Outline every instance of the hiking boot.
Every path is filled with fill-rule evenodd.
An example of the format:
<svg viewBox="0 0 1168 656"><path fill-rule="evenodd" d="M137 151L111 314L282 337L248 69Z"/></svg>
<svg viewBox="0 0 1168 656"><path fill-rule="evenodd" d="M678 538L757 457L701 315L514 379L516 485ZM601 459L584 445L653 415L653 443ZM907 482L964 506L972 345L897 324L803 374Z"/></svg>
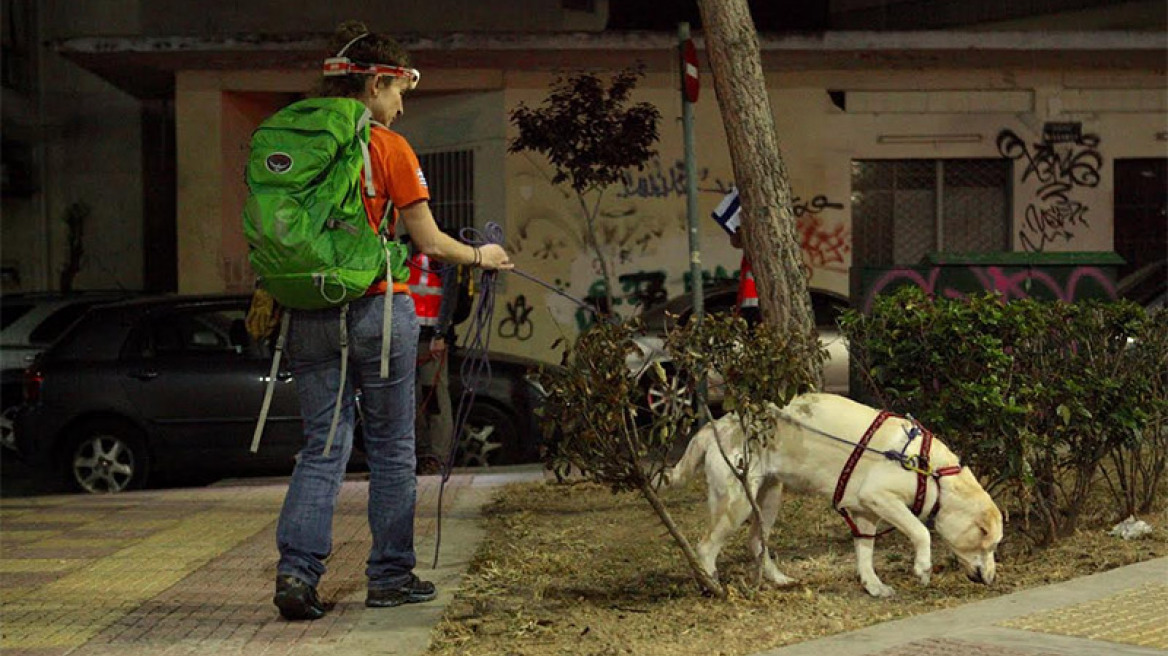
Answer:
<svg viewBox="0 0 1168 656"><path fill-rule="evenodd" d="M411 573L409 581L398 588L369 589L365 603L366 607L383 608L394 607L404 604L430 601L436 597L436 589L432 582L420 580L416 575Z"/></svg>
<svg viewBox="0 0 1168 656"><path fill-rule="evenodd" d="M321 619L325 614L325 607L320 601L315 587L292 575L278 575L273 603L279 608L280 615L289 621Z"/></svg>

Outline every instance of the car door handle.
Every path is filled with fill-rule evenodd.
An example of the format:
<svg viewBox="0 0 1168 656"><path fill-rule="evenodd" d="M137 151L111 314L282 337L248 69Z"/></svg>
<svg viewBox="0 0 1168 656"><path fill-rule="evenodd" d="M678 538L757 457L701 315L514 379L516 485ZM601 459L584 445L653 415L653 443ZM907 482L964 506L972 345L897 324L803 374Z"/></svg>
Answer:
<svg viewBox="0 0 1168 656"><path fill-rule="evenodd" d="M143 370L131 374L131 376L139 380L146 381L152 380L158 377L159 373L155 370Z"/></svg>

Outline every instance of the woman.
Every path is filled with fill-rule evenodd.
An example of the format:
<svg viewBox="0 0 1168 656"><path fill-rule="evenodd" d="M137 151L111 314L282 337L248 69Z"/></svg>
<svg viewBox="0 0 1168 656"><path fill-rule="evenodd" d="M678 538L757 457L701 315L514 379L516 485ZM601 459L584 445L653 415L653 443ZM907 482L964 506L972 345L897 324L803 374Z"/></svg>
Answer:
<svg viewBox="0 0 1168 656"><path fill-rule="evenodd" d="M315 591L332 548L331 528L336 501L353 443L353 388L361 388L364 441L370 470L368 517L373 543L367 563L367 607L388 607L434 599L434 584L421 580L412 572L416 562L413 541L415 501L414 382L418 329L414 306L406 285L381 283L346 308L351 379L340 380L341 336L337 309L293 312L287 349L297 386L306 439L290 483L276 531L280 555L274 603L289 621L322 618L326 610ZM410 68L407 52L392 39L369 32L361 22L348 21L337 28L319 92L323 96L355 98L367 106L376 122L370 137L370 163L377 195L364 201L371 228L377 231L390 201L394 210L385 220L403 220L414 243L426 255L442 261L494 269L512 269L508 254L497 244L472 247L450 238L437 227L428 204L428 189L416 155L404 138L388 128L403 112L403 95L418 84L419 72ZM394 303L389 377L379 377L383 309L386 302ZM323 454L340 385L347 387L333 448Z"/></svg>

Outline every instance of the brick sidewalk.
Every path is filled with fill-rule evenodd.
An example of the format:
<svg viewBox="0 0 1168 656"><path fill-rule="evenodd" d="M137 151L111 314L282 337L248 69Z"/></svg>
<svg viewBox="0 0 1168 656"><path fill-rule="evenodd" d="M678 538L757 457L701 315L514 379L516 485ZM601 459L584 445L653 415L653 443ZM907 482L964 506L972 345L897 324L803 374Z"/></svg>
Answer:
<svg viewBox="0 0 1168 656"><path fill-rule="evenodd" d="M109 496L56 496L0 500L0 602L3 606L0 646L5 654L37 656L78 655L281 654L304 653L301 647L339 645L364 613L365 563L370 544L366 520L367 483L348 480L342 487L334 528L334 550L319 591L324 601L336 605L322 621L295 624L281 620L271 602L276 567L275 523L286 488L286 481L268 484L186 490L136 492ZM429 564L435 527L437 479L429 476L419 482L417 538L419 562ZM447 485L444 504L448 518L472 477L454 476Z"/></svg>
<svg viewBox="0 0 1168 656"><path fill-rule="evenodd" d="M271 601L276 566L275 523L286 487L284 480L211 488L139 492L108 496L59 496L0 499L0 650L7 656L179 656L196 654L362 656L374 653L416 655L426 651L431 628L438 622L480 540L479 509L496 485L542 478L541 471L452 476L444 497L442 558L438 569L429 569L436 530L437 477L419 479L416 536L419 574L439 585L436 601L393 609L364 608L364 566L369 547L365 505L367 483L348 480L342 487L334 529L334 551L320 589L323 600L336 605L322 621L291 623L280 619ZM1168 559L1158 559L1074 580L764 652L768 656L1143 656L1168 654Z"/></svg>

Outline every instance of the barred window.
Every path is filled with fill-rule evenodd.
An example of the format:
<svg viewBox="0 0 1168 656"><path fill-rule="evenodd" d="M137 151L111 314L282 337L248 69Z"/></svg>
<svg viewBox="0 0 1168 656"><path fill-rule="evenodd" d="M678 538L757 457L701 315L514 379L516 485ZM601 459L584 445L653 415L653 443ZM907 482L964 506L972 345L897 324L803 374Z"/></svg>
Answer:
<svg viewBox="0 0 1168 656"><path fill-rule="evenodd" d="M1002 158L988 159L915 160L856 160L852 162L853 257L855 266L885 266L918 264L928 252L988 252L1009 250L1011 161Z"/></svg>
<svg viewBox="0 0 1168 656"><path fill-rule="evenodd" d="M449 234L457 237L463 228L474 227L474 150L460 150L428 153L419 155L420 164L427 180L431 197L430 202L431 209L439 226Z"/></svg>

